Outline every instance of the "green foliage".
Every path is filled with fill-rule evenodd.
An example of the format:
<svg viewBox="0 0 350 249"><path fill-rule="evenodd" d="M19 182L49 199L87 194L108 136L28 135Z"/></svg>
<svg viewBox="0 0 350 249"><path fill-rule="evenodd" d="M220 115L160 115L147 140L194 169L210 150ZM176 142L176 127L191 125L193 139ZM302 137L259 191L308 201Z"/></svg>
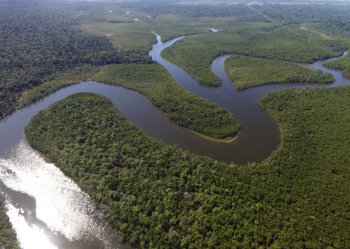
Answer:
<svg viewBox="0 0 350 249"><path fill-rule="evenodd" d="M257 12L250 8L246 5L240 4L230 5L222 4L210 5L202 4L188 5L168 3L156 2L152 4L148 2L138 2L136 3L130 2L122 4L122 6L140 10L154 15L163 14L172 14L184 16L197 17L229 17L230 19L242 22L246 21L251 21L255 22L260 21L267 21L263 15L257 14Z"/></svg>
<svg viewBox="0 0 350 249"><path fill-rule="evenodd" d="M25 129L28 141L81 186L105 212L106 217L112 225L118 229L124 238L140 248L321 248L346 248L350 243L350 192L350 138L350 88L320 89L290 90L273 93L263 100L263 106L270 111L279 124L282 134L282 146L265 162L240 167L219 162L189 153L181 149L163 144L146 136L127 122L123 116L105 99L96 95L80 94L63 100L37 115Z"/></svg>
<svg viewBox="0 0 350 249"><path fill-rule="evenodd" d="M206 33L210 32L209 27L220 25L226 21L219 18L199 17L183 16L170 14L156 15L145 13L136 12L133 10L128 14L125 12L121 13L120 9L110 13L106 12L100 13L95 13L95 15L86 17L80 22L84 23L80 26L83 31L96 35L104 36L110 39L115 47L122 49L131 49L143 52L147 52L156 41L155 35L151 32L153 31L161 35L164 42L165 41L178 36L191 34Z"/></svg>
<svg viewBox="0 0 350 249"><path fill-rule="evenodd" d="M300 30L299 26L280 26L273 24L261 24L250 23L246 24L239 24L223 25L222 32L214 34L208 34L200 36L188 38L177 43L163 52L163 56L186 70L203 85L214 86L220 85L219 79L210 71L210 64L214 58L221 54L234 54L297 62L309 63L321 59L339 55L340 51L347 47L339 40L325 40L317 34L304 30Z"/></svg>
<svg viewBox="0 0 350 249"><path fill-rule="evenodd" d="M147 89L152 89L166 82L173 82L173 80L169 74L161 65L157 64L139 65L141 64L121 64L117 65L111 65L103 67L101 71L93 77L96 81L108 82L120 85L124 87L132 89L136 89L140 91Z"/></svg>
<svg viewBox="0 0 350 249"><path fill-rule="evenodd" d="M347 56L339 60L334 61L326 63L325 66L331 68L341 70L346 78L350 79L350 55L347 55Z"/></svg>
<svg viewBox="0 0 350 249"><path fill-rule="evenodd" d="M163 42L182 35L186 35L202 33L206 33L210 32L209 27L214 27L222 22L222 20L217 18L201 17L197 17L185 16L169 14L162 15L157 15L150 19L149 20L152 30L161 35Z"/></svg>
<svg viewBox="0 0 350 249"><path fill-rule="evenodd" d="M34 118L26 129L28 141L82 187L104 211L109 222L119 230L124 239L141 248L347 248L350 243L350 157L350 129L350 88L330 89L289 90L271 94L261 103L273 115L281 129L282 145L266 162L241 167L216 161L189 153L181 149L163 144L143 134L133 126L105 99L96 95L84 94L75 95L54 105ZM164 52L165 57L182 66L204 85L220 85L219 80L210 72L209 63L218 55L227 53L298 62L308 62L336 55L350 46L343 38L348 36L350 15L347 7L313 6L283 6L273 5L250 8L243 6L198 7L164 6L157 7L141 3L133 7L145 12L135 12L133 18L148 18L141 23L129 21L130 17L112 13L106 15L107 9L101 8L101 20L92 19L92 32L104 36L111 32L111 39L116 47L126 49L131 47L144 52L155 38L147 32L154 30L167 39L180 34L198 33L213 25L223 32L185 39ZM87 13L96 16L96 4L76 3L77 9L66 12L56 6L54 11L44 4L37 13L33 2L23 6L14 1L0 1L0 79L0 118L14 109L19 95L25 104L76 80L65 77L86 67L93 69L103 64L132 62L149 63L144 53L116 50L106 37L91 37L74 29L88 24ZM136 90L144 94L171 118L183 126L219 137L238 128L232 117L220 108L192 95L178 87L158 65L121 65L106 67L96 78ZM14 236L0 210L0 239L8 240ZM220 115L221 128L217 131L213 123L217 119ZM272 23L242 23L242 21L267 21ZM313 23L307 27L299 28L302 23ZM344 59L338 68L347 67ZM22 93L38 85L38 89ZM59 80L44 84L55 78Z"/></svg>
<svg viewBox="0 0 350 249"><path fill-rule="evenodd" d="M138 21L130 21L126 23L102 22L89 22L81 26L82 30L95 35L104 36L110 39L113 43L114 47L124 49L133 49L141 51L148 51L151 47L152 44L156 42L155 35L151 33L152 29L142 22Z"/></svg>
<svg viewBox="0 0 350 249"><path fill-rule="evenodd" d="M19 246L16 235L8 218L6 214L6 210L4 205L0 202L0 248L13 249L19 249Z"/></svg>
<svg viewBox="0 0 350 249"><path fill-rule="evenodd" d="M17 102L17 108L20 108L26 105L33 103L54 92L61 88L77 83L84 81L90 80L98 71L101 68L87 65L76 67L74 69L65 71L64 74L59 74L55 75L54 80L46 82L23 93L20 97Z"/></svg>
<svg viewBox="0 0 350 249"><path fill-rule="evenodd" d="M215 104L196 96L183 89L174 82L168 73L161 65L155 64L135 65L137 64L121 64L117 65L112 65L104 67L98 74L94 76L94 80L118 85L138 91L145 95L158 107L165 113L165 115L178 124L207 136L220 139L223 138L234 137L237 133L239 129L239 125L231 113Z"/></svg>
<svg viewBox="0 0 350 249"><path fill-rule="evenodd" d="M332 75L323 73L321 71L317 71L291 63L281 61L258 58L244 56L232 55L225 63L225 69L230 79L234 84L237 89L243 89L259 85L274 83L329 83L333 81Z"/></svg>
<svg viewBox="0 0 350 249"><path fill-rule="evenodd" d="M323 5L296 5L279 5L275 4L275 5L254 6L254 8L258 10L262 13L279 22L285 24L306 23L321 23L331 25L336 29L341 29L349 31L350 29L349 23L350 19L350 6L348 5L329 4Z"/></svg>
<svg viewBox="0 0 350 249"><path fill-rule="evenodd" d="M0 119L14 110L18 97L24 92L45 82L53 80L54 75L58 73L62 73L75 67L79 67L84 64L95 66L116 63L150 63L149 59L147 55L128 51L121 51L114 49L112 45L107 38L90 36L84 34L73 27L77 24L70 16L70 12L63 9L56 10L58 4L51 3L50 5L42 4L36 2L16 1L1 1L0 4L0 76L1 80L0 85Z"/></svg>

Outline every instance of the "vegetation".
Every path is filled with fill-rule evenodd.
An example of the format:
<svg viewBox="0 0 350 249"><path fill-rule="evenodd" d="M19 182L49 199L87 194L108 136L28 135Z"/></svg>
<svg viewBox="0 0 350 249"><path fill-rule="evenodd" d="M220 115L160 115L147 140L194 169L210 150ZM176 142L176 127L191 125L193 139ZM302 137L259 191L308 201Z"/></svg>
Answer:
<svg viewBox="0 0 350 249"><path fill-rule="evenodd" d="M221 139L234 137L237 133L239 129L239 125L231 113L215 104L207 101L188 92L176 84L168 73L161 65L155 64L144 65L128 64L122 64L118 65L112 65L104 67L98 74L94 76L95 80L114 84L138 91L145 95L171 119L181 126L188 128L209 137Z"/></svg>
<svg viewBox="0 0 350 249"><path fill-rule="evenodd" d="M272 5L254 6L254 8L258 10L263 14L278 22L283 24L320 23L324 26L332 26L332 29L337 30L350 31L349 23L350 19L349 15L350 13L350 5L331 4L323 5L322 4L316 5L302 5L304 4L296 5L279 5Z"/></svg>
<svg viewBox="0 0 350 249"><path fill-rule="evenodd" d="M230 79L234 84L237 89L243 89L259 85L274 83L329 83L333 81L332 75L323 73L321 71L317 71L303 67L293 63L289 63L281 61L266 59L243 56L233 55L225 62L225 69Z"/></svg>
<svg viewBox="0 0 350 249"><path fill-rule="evenodd" d="M29 142L73 179L102 207L109 222L120 231L124 238L140 248L325 248L346 248L350 243L350 204L350 165L350 131L348 127L350 120L350 88L329 89L313 89L287 90L270 94L262 103L278 122L282 132L282 145L271 158L262 163L243 166L222 163L189 153L181 149L163 144L146 136L127 122L123 116L105 99L96 95L86 94L75 95L57 103L35 117L26 128L26 134Z"/></svg>
<svg viewBox="0 0 350 249"><path fill-rule="evenodd" d="M148 51L151 47L156 41L155 36L151 31L152 31L148 26L138 21L130 21L126 23L97 22L90 22L87 24L82 25L82 30L92 34L104 36L110 39L113 43L114 47L124 49L133 49L143 51Z"/></svg>
<svg viewBox="0 0 350 249"><path fill-rule="evenodd" d="M350 88L289 90L271 94L262 101L262 106L271 113L280 126L282 143L269 159L261 163L242 166L224 163L190 153L177 147L166 145L145 135L129 123L105 98L91 94L77 94L55 104L35 117L26 128L26 135L31 145L59 167L85 190L105 213L106 219L119 230L124 239L141 248L340 248L347 248L350 243L350 150ZM314 5L291 6L283 5L246 6L242 5L192 6L141 3L109 4L84 3L49 4L15 0L11 1L0 1L0 118L14 110L64 86L81 80L93 78L139 91L146 96L170 118L181 125L208 136L221 138L234 136L238 129L237 123L228 112L185 91L175 84L160 65L135 65L151 63L146 52L154 41L152 30L160 33L164 41L181 34L206 33L209 27L219 28L221 33L207 34L182 40L164 52L166 58L183 67L204 85L215 86L221 83L210 71L210 63L216 56L226 53L235 54L233 63L249 61L255 65L262 60L269 71L277 60L307 63L337 55L349 48L350 8L346 6ZM0 246L16 248L14 235L2 206L0 212ZM253 79L241 78L242 82L268 82L270 78L243 70ZM343 70L348 75L348 58L327 65ZM328 81L316 72L301 79ZM295 64L279 63L278 67L289 72ZM273 80L281 80L284 76L274 75ZM291 79L297 77L290 72Z"/></svg>
<svg viewBox="0 0 350 249"><path fill-rule="evenodd" d="M25 106L34 102L63 87L83 81L91 79L121 86L137 91L145 95L173 121L182 126L197 132L202 135L207 139L217 139L216 142L230 142L237 133L239 129L239 125L235 118L226 110L199 97L195 96L183 89L175 83L167 72L162 66L155 64L120 64L107 66L102 68L85 66L68 71L62 76L58 76L53 80L42 84L22 94L18 101L18 108Z"/></svg>
<svg viewBox="0 0 350 249"><path fill-rule="evenodd" d="M204 17L200 17L182 16L171 14L156 15L142 12L137 12L133 10L127 13L127 11L122 12L114 9L112 13L105 12L86 17L82 21L81 29L88 33L101 36L104 36L110 39L115 47L121 49L131 49L143 52L147 52L156 41L155 36L152 31L156 32L162 36L163 41L182 35L205 33L210 32L209 27L211 27L222 24L223 20L214 18Z"/></svg>
<svg viewBox="0 0 350 249"><path fill-rule="evenodd" d="M239 19L228 22L223 22L216 24L223 31L219 34L190 38L179 42L174 46L166 50L163 54L165 58L179 65L184 68L203 85L216 86L220 84L219 80L210 70L210 63L214 58L223 53L245 55L297 62L309 63L319 59L326 58L340 54L340 52L349 48L349 18L350 6L316 5L307 6L301 5L265 5L251 7L250 10L255 10L255 16L265 17L264 22L255 23L239 22Z"/></svg>
<svg viewBox="0 0 350 249"><path fill-rule="evenodd" d="M23 93L20 97L17 102L17 108L20 108L26 105L33 103L54 92L66 86L67 86L84 81L91 80L96 73L100 70L100 67L91 66L87 65L76 67L74 69L65 71L65 74L59 74L51 81L46 82Z"/></svg>
<svg viewBox="0 0 350 249"><path fill-rule="evenodd" d="M210 64L214 58L222 54L233 54L258 57L295 62L309 63L317 60L339 55L348 45L344 44L343 40L330 40L321 38L318 34L300 29L300 27L295 25L281 26L275 24L251 23L246 24L237 24L225 25L221 28L222 32L215 34L209 34L185 39L180 41L173 46L163 51L163 56L167 59L180 66L186 70L203 85L214 86L220 85L220 80L210 71Z"/></svg>
<svg viewBox="0 0 350 249"><path fill-rule="evenodd" d="M0 52L0 118L12 112L17 104L17 100L22 93L45 82L52 81L57 74L64 74L66 71L76 67L80 67L85 64L89 66L96 66L115 63L149 63L150 61L147 55L128 51L115 50L107 38L90 36L86 35L74 28L76 23L70 16L69 12L57 10L52 5L58 7L53 3L47 5L36 2L28 1L0 1L0 41L1 45Z"/></svg>
<svg viewBox="0 0 350 249"><path fill-rule="evenodd" d="M248 22L267 21L264 15L259 14L255 11L247 6L242 4L230 5L222 4L212 5L200 4L192 5L188 5L174 4L170 2L159 2L152 4L148 2L138 2L136 3L130 2L124 4L121 6L127 7L156 15L161 14L173 14L182 16L199 17L227 17L233 20L241 22Z"/></svg>
<svg viewBox="0 0 350 249"><path fill-rule="evenodd" d="M19 244L18 244L16 235L8 218L6 214L6 210L4 205L0 202L0 248L13 249L19 249Z"/></svg>
<svg viewBox="0 0 350 249"><path fill-rule="evenodd" d="M341 70L346 78L350 79L350 57L348 54L347 56L339 60L334 61L326 63L325 66L331 68Z"/></svg>
<svg viewBox="0 0 350 249"><path fill-rule="evenodd" d="M78 21L81 29L88 33L106 37L111 40L116 48L130 50L130 49L142 52L147 52L150 48L152 44L156 42L155 36L152 34L152 30L161 35L164 41L180 35L202 33L209 32L209 27L222 23L223 20L212 17L187 16L164 12L145 12L145 4L141 2L136 4L124 4L120 5L106 4L102 5L92 4L84 8L79 10L80 16ZM160 6L157 3L153 6Z"/></svg>

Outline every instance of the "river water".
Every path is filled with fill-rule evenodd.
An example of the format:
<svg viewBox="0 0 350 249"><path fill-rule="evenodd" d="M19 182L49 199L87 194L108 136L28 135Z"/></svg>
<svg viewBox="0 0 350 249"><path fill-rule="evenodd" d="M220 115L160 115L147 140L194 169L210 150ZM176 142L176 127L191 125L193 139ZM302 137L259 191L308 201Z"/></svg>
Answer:
<svg viewBox="0 0 350 249"><path fill-rule="evenodd" d="M0 197L8 209L7 213L17 233L22 248L27 249L53 248L66 249L76 249L129 248L129 246L118 242L117 232L110 228L104 221L100 212L96 210L91 200L73 181L68 178L53 164L48 163L34 150L28 144L24 135L24 128L33 116L50 105L75 93L84 92L96 93L107 97L126 117L130 121L147 134L170 144L175 144L190 151L224 161L242 164L253 161L260 161L266 158L279 144L279 129L271 117L261 109L258 103L262 96L270 92L288 88L315 87L325 87L322 85L288 84L268 85L249 89L242 91L236 91L233 85L229 80L224 70L224 62L230 56L224 55L214 60L212 64L212 71L224 82L220 88L208 88L200 86L189 74L179 67L163 59L160 55L162 51L185 37L179 37L164 43L157 34L157 42L149 53L152 58L166 68L179 85L193 93L216 103L232 112L239 121L241 128L238 138L231 143L217 143L208 141L177 125L168 119L143 96L135 92L124 88L93 82L84 82L59 90L40 101L17 111L5 119L0 121ZM350 84L339 71L324 68L322 64L326 61L320 61L311 65L312 68L319 69L332 74L337 81L326 86L341 86Z"/></svg>
<svg viewBox="0 0 350 249"><path fill-rule="evenodd" d="M335 81L331 84L273 84L255 87L240 91L236 90L233 83L229 80L224 68L224 62L230 55L224 55L217 58L212 62L211 68L214 74L218 76L222 82L222 86L217 88L210 88L199 85L186 71L161 57L161 52L168 47L172 46L176 42L185 38L185 36L179 37L167 42L163 43L160 36L157 35L157 44L155 44L150 52L153 60L163 65L179 85L196 95L204 98L216 103L232 112L239 122L241 127L238 137L232 143L215 143L196 139L196 147L189 144L190 138L184 139L177 143L182 147L199 154L207 155L218 160L243 164L250 162L258 162L268 157L272 151L276 149L280 142L280 133L277 125L269 114L263 110L259 104L260 99L267 94L274 91L291 88L308 88L344 86L350 85L350 81L345 78L340 71L326 68L322 66L326 62L339 59L335 58L316 62L310 65L311 68L330 73L334 76ZM345 52L340 58L347 55ZM171 143L171 141L164 141Z"/></svg>

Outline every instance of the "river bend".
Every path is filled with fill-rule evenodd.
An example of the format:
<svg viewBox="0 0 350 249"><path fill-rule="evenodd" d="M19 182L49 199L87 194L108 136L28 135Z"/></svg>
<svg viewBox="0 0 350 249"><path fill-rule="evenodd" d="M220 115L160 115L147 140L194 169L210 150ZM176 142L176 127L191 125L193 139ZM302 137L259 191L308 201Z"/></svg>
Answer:
<svg viewBox="0 0 350 249"><path fill-rule="evenodd" d="M224 71L224 62L230 55L220 56L214 60L211 66L212 70L223 82L222 86L218 88L209 88L201 86L184 70L161 57L162 51L185 37L179 37L164 43L157 34L157 42L149 53L153 60L163 65L179 85L196 95L207 99L231 111L242 126L237 139L230 143L217 143L206 140L177 125L162 114L160 110L153 106L148 99L136 92L120 87L94 82L83 82L59 90L40 101L18 110L0 122L0 200L4 202L8 209L8 214L18 236L22 249L56 249L99 249L130 248L119 242L115 232L104 221L101 214L95 209L91 200L73 181L68 178L53 164L48 163L34 150L27 143L24 133L24 128L30 121L32 117L52 104L73 94L83 92L97 93L110 99L115 106L124 114L126 118L148 135L161 140L169 144L175 144L192 152L208 156L218 160L242 164L265 159L276 149L280 141L278 127L269 114L262 110L259 104L260 98L270 92L288 88L322 87L350 85L350 81L344 78L340 71L325 68L321 65L329 60L316 62L310 67L330 73L334 76L335 82L327 85L305 84L284 84L260 86L237 92Z"/></svg>

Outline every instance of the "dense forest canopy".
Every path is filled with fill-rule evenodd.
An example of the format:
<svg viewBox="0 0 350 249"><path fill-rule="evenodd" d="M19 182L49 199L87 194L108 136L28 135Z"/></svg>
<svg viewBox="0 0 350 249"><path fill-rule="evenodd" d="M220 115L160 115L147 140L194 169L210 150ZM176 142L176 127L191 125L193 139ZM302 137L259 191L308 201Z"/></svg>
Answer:
<svg viewBox="0 0 350 249"><path fill-rule="evenodd" d="M350 189L349 154L350 88L290 90L274 93L263 100L263 104L279 123L282 130L282 146L272 157L262 163L238 167L195 155L172 146L168 146L143 134L133 126L104 98L97 95L85 94L74 95L54 105L34 118L26 130L29 142L77 182L105 212L109 222L119 230L125 239L140 248L287 248L345 248L349 245Z"/></svg>
<svg viewBox="0 0 350 249"><path fill-rule="evenodd" d="M0 118L4 116L14 109L18 97L21 93L46 81L52 79L55 74L64 73L65 70L87 64L95 66L116 63L149 63L150 61L147 54L141 54L130 51L120 51L115 49L106 37L96 37L84 34L80 31L73 27L76 25L69 11L66 11L57 5L39 5L37 2L9 1L0 3L0 80Z"/></svg>
<svg viewBox="0 0 350 249"><path fill-rule="evenodd" d="M225 71L232 82L234 82L234 86L238 89L242 89L265 84L288 83L331 83L334 79L332 75L300 66L296 64L282 61L257 58L244 56L232 55L225 63Z"/></svg>
<svg viewBox="0 0 350 249"><path fill-rule="evenodd" d="M98 95L78 94L57 103L35 117L25 130L30 144L61 169L92 197L98 207L102 208L108 221L119 230L124 239L141 248L311 248L344 249L350 245L350 184L349 157L350 87L334 89L291 90L274 93L263 99L262 106L271 113L280 126L282 145L264 162L240 166L220 162L190 153L174 146L168 146L145 135L128 122L107 100ZM239 128L235 118L224 110L183 90L172 81L163 81L164 69L157 65L136 65L152 63L146 52L155 38L149 31L156 30L166 39L185 34L202 34L179 42L164 52L164 56L183 67L204 85L219 86L221 81L210 72L210 64L216 56L227 53L235 54L228 66L259 63L265 73L269 69L276 78L260 76L258 71L242 70L251 77L243 87L266 83L270 80L286 81L329 82L331 77L297 67L295 63L307 63L337 55L350 48L350 5L288 5L204 4L192 5L176 4L172 1L112 3L6 0L0 0L0 119L12 112L15 108L33 102L62 87L79 81L94 78L136 90L144 94L174 121L183 126L213 137L222 138L235 136ZM0 206L0 247L17 248L15 236L6 216L4 207ZM346 76L350 77L350 63L347 57L327 66L343 70ZM288 71L289 75L277 75L272 69L278 66L282 70ZM215 34L209 33L209 27L219 28L220 32ZM157 80L141 85L147 79ZM232 70L231 79L238 75Z"/></svg>
<svg viewBox="0 0 350 249"><path fill-rule="evenodd" d="M128 3L122 3L121 6L139 10L142 11L153 14L174 14L187 16L198 17L226 17L228 16L233 19L241 21L267 21L264 16L258 14L253 10L247 6L242 4L236 5L230 5L230 6L222 4L220 5L180 5L167 2L160 3L160 2L152 4L153 3L145 2L137 3L132 2Z"/></svg>
<svg viewBox="0 0 350 249"><path fill-rule="evenodd" d="M13 249L19 249L19 246L15 232L13 229L8 217L7 218L6 212L7 210L1 199L0 206L0 248Z"/></svg>
<svg viewBox="0 0 350 249"><path fill-rule="evenodd" d="M349 14L350 12L350 5L338 5L333 5L270 5L254 6L254 8L258 10L272 18L286 24L289 23L315 22L327 22L337 24L345 24L350 18Z"/></svg>
<svg viewBox="0 0 350 249"><path fill-rule="evenodd" d="M209 139L231 139L237 135L239 129L239 125L237 121L231 113L217 105L199 97L183 89L173 80L169 74L161 65L156 64L146 65L124 64L112 65L104 67L99 73L94 76L94 79L100 82L104 82L121 86L140 92L150 99L153 104L159 108L165 115L178 124L201 134L205 136Z"/></svg>

